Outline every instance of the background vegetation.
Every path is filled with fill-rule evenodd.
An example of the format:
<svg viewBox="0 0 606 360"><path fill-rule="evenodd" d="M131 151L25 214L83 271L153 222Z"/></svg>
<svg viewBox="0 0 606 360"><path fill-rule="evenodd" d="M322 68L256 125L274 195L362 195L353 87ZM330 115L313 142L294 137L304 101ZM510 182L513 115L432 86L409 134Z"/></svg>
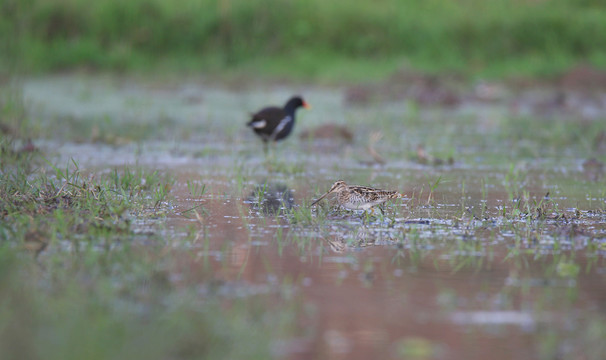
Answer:
<svg viewBox="0 0 606 360"><path fill-rule="evenodd" d="M82 0L4 0L0 14L0 28L6 39L1 57L4 70L10 67L10 59L17 57L19 66L28 71L53 71L82 67L98 70L147 70L152 69L211 72L225 70L300 77L367 78L386 74L404 65L425 71L451 71L488 76L505 76L517 73L548 76L580 61L606 66L606 4L599 0L471 0L453 1L431 0L332 1L316 0L299 1L235 0L184 0L176 2L161 0L100 0L93 2Z"/></svg>

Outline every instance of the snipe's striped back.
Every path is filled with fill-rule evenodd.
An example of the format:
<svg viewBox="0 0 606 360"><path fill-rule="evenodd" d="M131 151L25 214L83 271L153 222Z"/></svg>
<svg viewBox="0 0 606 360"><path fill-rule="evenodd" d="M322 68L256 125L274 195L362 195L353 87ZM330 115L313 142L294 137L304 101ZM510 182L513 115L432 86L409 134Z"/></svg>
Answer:
<svg viewBox="0 0 606 360"><path fill-rule="evenodd" d="M388 200L403 197L398 191L391 191L372 188L363 186L349 185L343 180L340 180L335 182L329 191L312 203L311 206L315 205L325 197L332 193L336 193L336 199L338 204L343 207L352 210L366 210L374 206L382 204Z"/></svg>

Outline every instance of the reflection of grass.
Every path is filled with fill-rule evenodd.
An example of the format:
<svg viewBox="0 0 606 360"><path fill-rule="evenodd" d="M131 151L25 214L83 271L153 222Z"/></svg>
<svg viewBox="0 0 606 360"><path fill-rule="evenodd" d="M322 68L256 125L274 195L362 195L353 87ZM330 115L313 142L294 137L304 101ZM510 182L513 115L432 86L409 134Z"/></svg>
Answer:
<svg viewBox="0 0 606 360"><path fill-rule="evenodd" d="M253 315L251 309L261 308L254 300L233 300L229 309L222 307L218 298L211 295L201 299L198 293L173 289L165 271L133 253L122 251L109 255L82 254L80 259L72 259L57 255L57 260L70 260L62 266L53 266L45 271L22 259L9 248L3 245L0 249L0 292L5 306L11 309L0 318L0 350L6 359L30 359L41 357L48 359L175 359L212 358L265 359L270 358L268 343L272 327L280 323L280 315L274 311L272 316L268 311L262 318ZM68 265L75 261L81 265ZM46 283L41 289L38 283Z"/></svg>

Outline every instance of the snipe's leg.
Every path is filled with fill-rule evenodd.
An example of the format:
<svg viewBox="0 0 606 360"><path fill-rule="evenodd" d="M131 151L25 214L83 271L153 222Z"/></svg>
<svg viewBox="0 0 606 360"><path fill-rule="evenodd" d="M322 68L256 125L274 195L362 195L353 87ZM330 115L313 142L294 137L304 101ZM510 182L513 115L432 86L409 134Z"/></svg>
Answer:
<svg viewBox="0 0 606 360"><path fill-rule="evenodd" d="M374 209L372 206L369 210L371 211L366 210L361 214L361 218L364 224L370 223L372 217L373 219L374 215Z"/></svg>

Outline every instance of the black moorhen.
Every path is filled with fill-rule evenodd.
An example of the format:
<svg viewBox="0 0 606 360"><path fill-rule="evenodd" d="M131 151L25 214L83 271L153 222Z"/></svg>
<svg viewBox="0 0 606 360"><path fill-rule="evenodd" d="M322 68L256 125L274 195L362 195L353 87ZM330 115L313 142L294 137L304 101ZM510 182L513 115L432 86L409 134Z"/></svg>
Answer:
<svg viewBox="0 0 606 360"><path fill-rule="evenodd" d="M295 112L299 107L310 108L309 104L303 100L300 96L294 96L287 101L283 108L273 106L264 108L258 112L252 115L252 120L246 125L252 128L259 137L263 140L265 153L267 151L267 146L268 142L275 142L286 138L291 132L294 126L295 118Z"/></svg>

